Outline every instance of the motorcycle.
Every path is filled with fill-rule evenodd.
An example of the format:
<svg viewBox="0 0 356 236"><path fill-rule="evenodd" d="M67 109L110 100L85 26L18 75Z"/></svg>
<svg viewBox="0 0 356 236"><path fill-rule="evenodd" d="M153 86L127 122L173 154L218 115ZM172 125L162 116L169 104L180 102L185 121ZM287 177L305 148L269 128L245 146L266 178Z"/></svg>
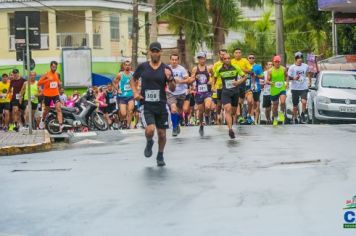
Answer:
<svg viewBox="0 0 356 236"><path fill-rule="evenodd" d="M108 124L104 116L104 114L99 111L97 111L97 107L95 103L88 101L83 98L81 98L75 105L74 107L62 107L61 109L63 117L63 131L73 130L76 131L80 131L97 129L103 131L108 129ZM61 134L61 133L57 119L57 113L55 109L50 109L50 110L45 120L46 129L52 134Z"/></svg>

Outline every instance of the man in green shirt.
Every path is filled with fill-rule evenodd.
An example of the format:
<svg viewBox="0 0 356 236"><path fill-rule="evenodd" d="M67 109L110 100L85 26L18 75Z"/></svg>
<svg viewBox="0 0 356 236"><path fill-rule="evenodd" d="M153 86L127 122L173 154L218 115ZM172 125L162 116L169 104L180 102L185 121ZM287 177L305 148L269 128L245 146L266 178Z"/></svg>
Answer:
<svg viewBox="0 0 356 236"><path fill-rule="evenodd" d="M227 125L229 129L229 135L231 139L235 139L235 134L232 128L232 114L235 114L237 108L239 96L239 85L245 83L246 79L245 73L237 66L231 64L230 54L225 54L223 57L223 65L216 70L214 74L214 85L216 80L216 79L220 77L222 81L223 88L222 89L221 101L224 107L225 114L225 118Z"/></svg>
<svg viewBox="0 0 356 236"><path fill-rule="evenodd" d="M284 67L280 65L281 59L281 57L277 55L273 59L273 66L268 72L267 80L267 84L271 84L271 100L273 105L272 108L274 120L273 121L273 125L276 126L278 125L278 121L284 122L285 118L286 106L286 89L288 88L289 82L285 67ZM280 103L281 107L281 113L278 113L278 109Z"/></svg>

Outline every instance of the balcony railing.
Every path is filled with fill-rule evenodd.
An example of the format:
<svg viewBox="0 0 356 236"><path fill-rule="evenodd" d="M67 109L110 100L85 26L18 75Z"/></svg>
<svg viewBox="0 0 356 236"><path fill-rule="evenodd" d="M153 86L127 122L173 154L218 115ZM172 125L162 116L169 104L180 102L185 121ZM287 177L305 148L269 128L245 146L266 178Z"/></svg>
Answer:
<svg viewBox="0 0 356 236"><path fill-rule="evenodd" d="M57 33L57 48L64 48L89 47L89 35L86 33Z"/></svg>
<svg viewBox="0 0 356 236"><path fill-rule="evenodd" d="M41 49L49 49L49 35L47 34L41 34ZM9 38L9 49L10 51L14 51L16 50L15 45L15 35L10 35Z"/></svg>

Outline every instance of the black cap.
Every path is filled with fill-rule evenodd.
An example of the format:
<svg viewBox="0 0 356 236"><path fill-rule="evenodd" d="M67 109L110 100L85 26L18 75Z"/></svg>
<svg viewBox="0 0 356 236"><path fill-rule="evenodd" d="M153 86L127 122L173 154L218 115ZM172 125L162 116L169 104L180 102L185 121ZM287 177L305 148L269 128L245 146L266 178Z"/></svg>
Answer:
<svg viewBox="0 0 356 236"><path fill-rule="evenodd" d="M19 70L17 69L13 69L12 73L19 73Z"/></svg>
<svg viewBox="0 0 356 236"><path fill-rule="evenodd" d="M161 51L161 44L158 42L155 42L151 43L149 47L150 51L155 50Z"/></svg>

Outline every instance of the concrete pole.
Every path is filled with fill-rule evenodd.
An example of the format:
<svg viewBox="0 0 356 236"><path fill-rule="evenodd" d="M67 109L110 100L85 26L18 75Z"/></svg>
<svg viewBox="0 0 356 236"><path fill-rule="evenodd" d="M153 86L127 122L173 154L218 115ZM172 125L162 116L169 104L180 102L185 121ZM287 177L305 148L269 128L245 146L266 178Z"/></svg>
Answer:
<svg viewBox="0 0 356 236"><path fill-rule="evenodd" d="M138 45L139 29L138 10L138 0L133 0L133 25L132 44L132 65L134 69L136 69L138 64Z"/></svg>
<svg viewBox="0 0 356 236"><path fill-rule="evenodd" d="M30 71L31 73L30 64L30 58L29 39L29 20L27 15L26 17L26 50L27 56L26 54L27 72L27 76L28 102L29 121L29 133L31 136L32 132L32 110L31 98L31 94L30 75Z"/></svg>
<svg viewBox="0 0 356 236"><path fill-rule="evenodd" d="M158 36L157 27L157 23L156 0L148 0L148 2L152 7L152 11L149 15L150 33L150 43L158 41L157 40L157 34Z"/></svg>

